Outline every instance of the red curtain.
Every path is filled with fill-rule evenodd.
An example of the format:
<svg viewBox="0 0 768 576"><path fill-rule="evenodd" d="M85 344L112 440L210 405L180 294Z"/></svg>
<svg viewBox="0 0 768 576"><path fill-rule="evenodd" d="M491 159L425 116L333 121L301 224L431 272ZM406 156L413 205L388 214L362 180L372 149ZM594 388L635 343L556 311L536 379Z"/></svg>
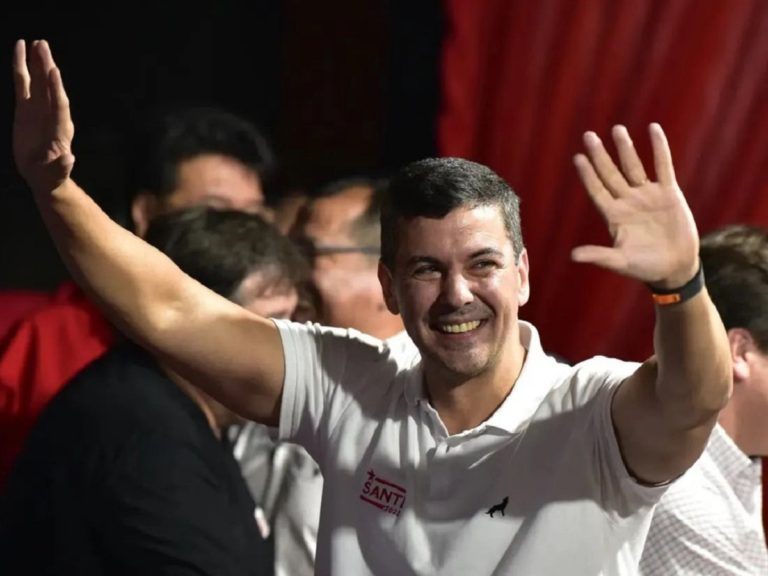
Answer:
<svg viewBox="0 0 768 576"><path fill-rule="evenodd" d="M438 124L439 154L446 156L462 156L487 164L508 180L522 198L523 233L531 257L532 297L520 316L535 323L541 332L545 348L575 361L598 353L641 361L652 351L653 310L647 290L639 283L590 266L570 262L570 249L584 243L609 243L608 231L579 183L571 158L581 147L581 134L590 128L607 140L611 124L625 123L652 174L647 124L660 121L669 138L678 177L702 234L726 223L768 223L768 1L758 0L445 0L446 26L442 62L442 101Z"/></svg>

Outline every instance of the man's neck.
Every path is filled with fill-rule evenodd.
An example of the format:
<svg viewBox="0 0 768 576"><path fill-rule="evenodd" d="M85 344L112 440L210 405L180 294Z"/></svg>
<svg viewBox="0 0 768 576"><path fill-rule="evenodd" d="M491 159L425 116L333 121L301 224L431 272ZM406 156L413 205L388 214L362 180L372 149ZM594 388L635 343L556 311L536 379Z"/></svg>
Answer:
<svg viewBox="0 0 768 576"><path fill-rule="evenodd" d="M510 394L522 370L528 351L518 342L507 356L486 372L475 377L458 381L455 375L433 371L425 374L425 385L431 405L436 409L450 436L476 427L491 417Z"/></svg>

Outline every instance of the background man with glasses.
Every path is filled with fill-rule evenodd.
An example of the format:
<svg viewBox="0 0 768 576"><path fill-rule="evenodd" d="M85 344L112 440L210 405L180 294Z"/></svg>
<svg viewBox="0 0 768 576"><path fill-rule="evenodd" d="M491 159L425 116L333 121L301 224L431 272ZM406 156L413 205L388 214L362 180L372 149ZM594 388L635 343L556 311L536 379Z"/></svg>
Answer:
<svg viewBox="0 0 768 576"><path fill-rule="evenodd" d="M292 231L292 236L304 246L312 262L312 279L320 299L319 322L332 326L356 329L381 339L387 339L405 332L400 317L389 312L384 302L377 272L380 248L380 195L378 191L382 183L366 178L351 178L332 182L325 186L302 208Z"/></svg>

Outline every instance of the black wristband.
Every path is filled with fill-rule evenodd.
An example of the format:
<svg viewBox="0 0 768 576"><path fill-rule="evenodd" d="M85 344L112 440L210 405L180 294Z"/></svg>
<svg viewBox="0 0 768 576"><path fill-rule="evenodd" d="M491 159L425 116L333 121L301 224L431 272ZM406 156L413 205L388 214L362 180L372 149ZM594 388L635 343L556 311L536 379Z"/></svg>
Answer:
<svg viewBox="0 0 768 576"><path fill-rule="evenodd" d="M657 305L667 305L681 303L686 301L692 298L700 292L705 286L705 279L703 269L699 260L699 267L697 272L692 279L682 286L678 288L670 289L665 289L649 286L652 293L652 298Z"/></svg>

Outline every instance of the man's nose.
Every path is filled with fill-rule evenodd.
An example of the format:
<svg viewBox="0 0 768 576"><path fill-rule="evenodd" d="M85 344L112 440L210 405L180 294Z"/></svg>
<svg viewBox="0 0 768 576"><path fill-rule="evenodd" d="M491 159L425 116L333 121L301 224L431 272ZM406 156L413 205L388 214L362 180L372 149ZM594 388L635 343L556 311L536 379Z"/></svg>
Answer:
<svg viewBox="0 0 768 576"><path fill-rule="evenodd" d="M444 302L454 308L460 308L470 303L475 299L470 284L462 274L455 274L448 274L444 276L441 296Z"/></svg>

